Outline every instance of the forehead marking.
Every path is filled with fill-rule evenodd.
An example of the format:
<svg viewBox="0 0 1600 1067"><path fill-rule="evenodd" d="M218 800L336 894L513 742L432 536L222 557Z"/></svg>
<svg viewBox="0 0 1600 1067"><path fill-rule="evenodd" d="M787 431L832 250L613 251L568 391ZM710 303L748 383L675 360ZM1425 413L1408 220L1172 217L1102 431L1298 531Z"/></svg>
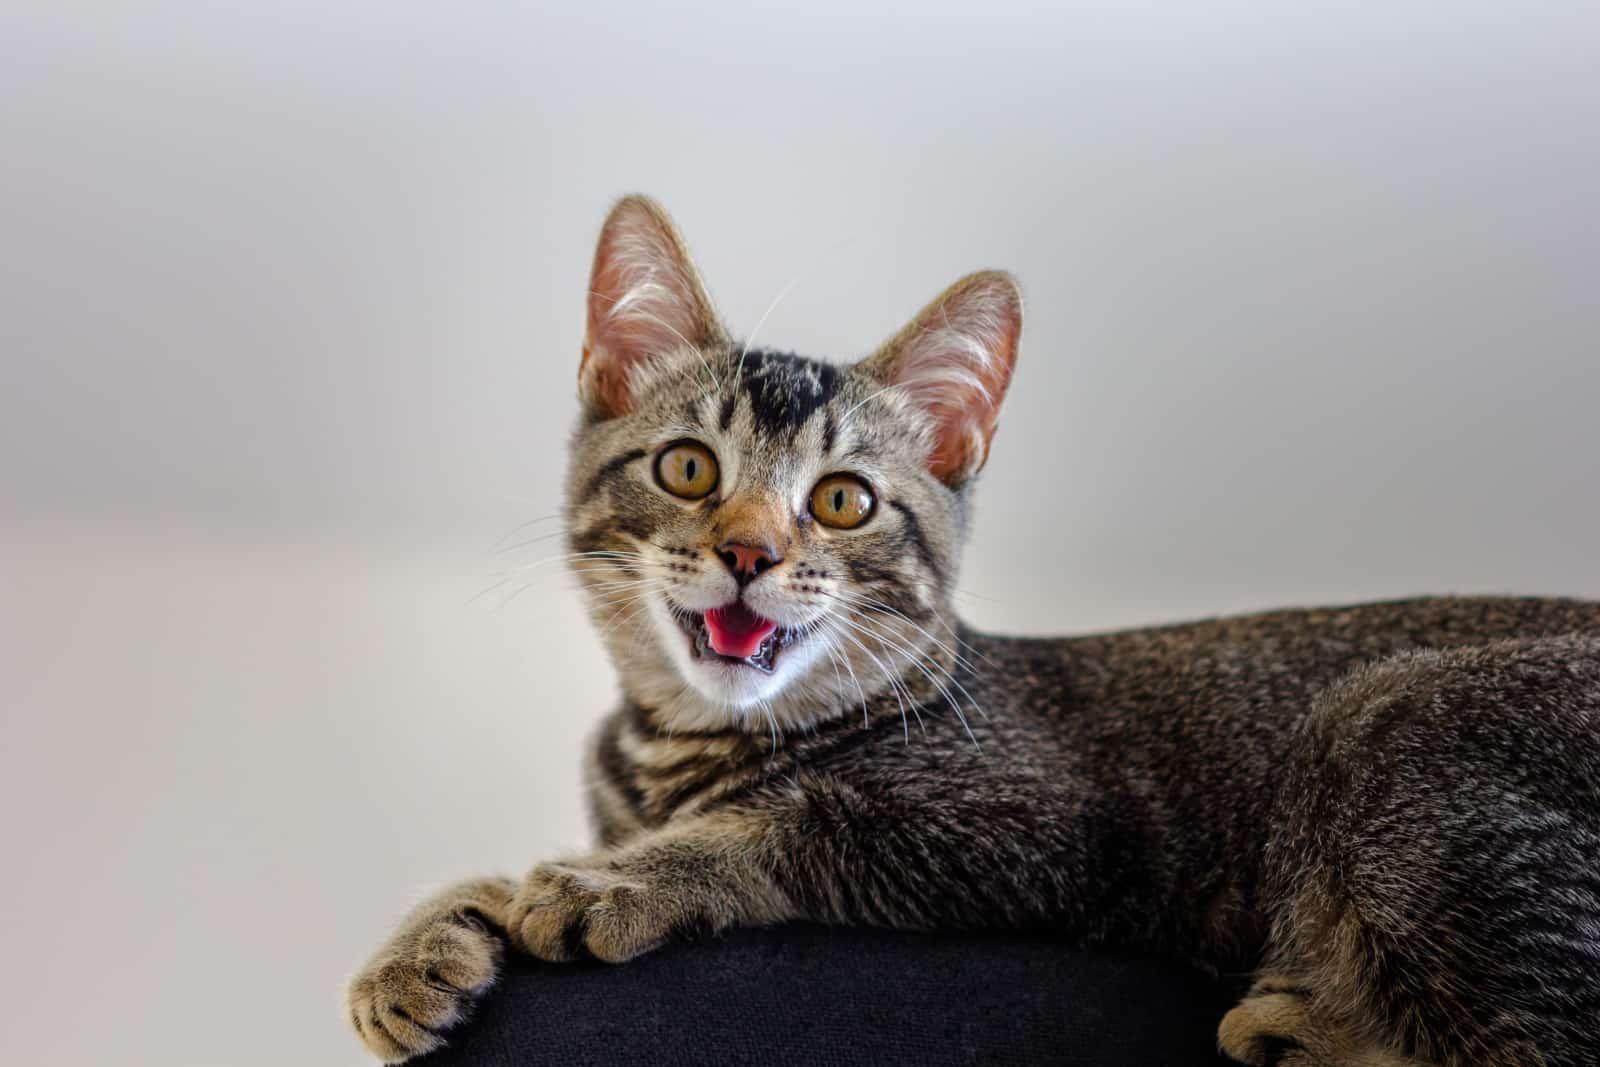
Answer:
<svg viewBox="0 0 1600 1067"><path fill-rule="evenodd" d="M837 391L840 379L839 369L833 365L789 354L766 351L752 352L740 383L749 401L753 421L758 429L769 436L794 435L821 408L831 400Z"/></svg>

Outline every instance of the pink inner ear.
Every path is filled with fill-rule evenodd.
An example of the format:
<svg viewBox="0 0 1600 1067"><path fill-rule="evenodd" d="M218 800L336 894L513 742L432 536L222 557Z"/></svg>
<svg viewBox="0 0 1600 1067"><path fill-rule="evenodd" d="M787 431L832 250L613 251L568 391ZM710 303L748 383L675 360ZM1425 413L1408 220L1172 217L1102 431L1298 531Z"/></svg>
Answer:
<svg viewBox="0 0 1600 1067"><path fill-rule="evenodd" d="M610 360L605 358L595 359L593 346L585 344L582 350L579 372L580 387L590 402L610 416L625 413L632 405L626 375Z"/></svg>
<svg viewBox="0 0 1600 1067"><path fill-rule="evenodd" d="M644 198L630 197L619 203L605 223L595 252L588 299L587 334L579 378L585 396L608 415L625 413L632 405L631 384L640 365L690 346L704 344L719 329L684 248L663 211Z"/></svg>
<svg viewBox="0 0 1600 1067"><path fill-rule="evenodd" d="M931 472L946 482L958 481L982 467L1015 363L1022 313L1014 282L1004 275L978 275L959 283L920 315L891 357L891 381L903 386L905 395L924 410L933 423L933 439L929 462Z"/></svg>

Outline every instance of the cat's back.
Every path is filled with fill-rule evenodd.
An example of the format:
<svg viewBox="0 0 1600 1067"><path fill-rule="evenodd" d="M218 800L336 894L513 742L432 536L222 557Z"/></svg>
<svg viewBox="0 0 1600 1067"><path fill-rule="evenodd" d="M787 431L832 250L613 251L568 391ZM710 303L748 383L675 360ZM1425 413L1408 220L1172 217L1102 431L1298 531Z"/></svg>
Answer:
<svg viewBox="0 0 1600 1067"><path fill-rule="evenodd" d="M1039 772L1104 799L1101 806L1119 812L1118 833L1146 842L1145 851L1162 859L1150 865L1140 885L1175 922L1165 939L1200 958L1244 960L1265 936L1257 894L1261 859L1298 732L1326 692L1371 665L1397 662L1405 652L1478 647L1512 639L1600 633L1600 603L1558 599L1490 597L1435 597L1326 608L1282 610L1080 637L1014 639L969 634L976 688L992 711L986 727L1009 755L1008 768L1025 752Z"/></svg>
<svg viewBox="0 0 1600 1067"><path fill-rule="evenodd" d="M1281 610L1079 637L1019 639L969 635L976 671L972 689L991 711L987 726L1008 751L1029 753L1043 767L1093 782L1096 789L1129 797L1153 825L1188 826L1206 857L1249 852L1277 792L1294 737L1321 695L1354 672L1407 652L1482 646L1509 639L1600 633L1600 602L1529 597L1428 597L1337 607Z"/></svg>
<svg viewBox="0 0 1600 1067"><path fill-rule="evenodd" d="M1499 640L1600 632L1600 602L1557 597L1423 597L1344 606L1278 610L1082 636L1051 638L1014 638L972 633L965 636L974 653L975 681L996 705L1070 721L1160 713L1188 719L1225 711L1261 709L1311 696L1356 667L1405 651L1473 646Z"/></svg>

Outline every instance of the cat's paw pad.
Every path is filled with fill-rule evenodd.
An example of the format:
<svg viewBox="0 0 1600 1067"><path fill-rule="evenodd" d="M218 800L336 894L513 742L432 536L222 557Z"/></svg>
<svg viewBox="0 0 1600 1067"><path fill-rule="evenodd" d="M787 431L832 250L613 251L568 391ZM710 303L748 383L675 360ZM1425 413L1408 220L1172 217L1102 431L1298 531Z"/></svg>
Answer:
<svg viewBox="0 0 1600 1067"><path fill-rule="evenodd" d="M347 991L347 1012L359 1037L384 1063L398 1063L444 1045L442 1032L464 1019L474 1000L492 984L497 972L503 944L480 919L465 914L442 917L416 930L403 930L352 979Z"/></svg>
<svg viewBox="0 0 1600 1067"><path fill-rule="evenodd" d="M616 871L548 863L533 869L513 898L507 926L513 942L531 954L548 961L565 961L589 956L609 962L622 962L657 946L667 939L673 926L672 911L661 896L643 882Z"/></svg>

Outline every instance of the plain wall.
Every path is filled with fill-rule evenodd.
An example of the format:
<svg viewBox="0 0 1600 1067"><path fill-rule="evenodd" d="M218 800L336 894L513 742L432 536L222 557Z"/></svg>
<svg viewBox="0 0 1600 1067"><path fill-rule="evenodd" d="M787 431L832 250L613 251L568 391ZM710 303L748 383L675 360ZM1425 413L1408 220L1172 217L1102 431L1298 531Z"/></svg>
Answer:
<svg viewBox="0 0 1600 1067"><path fill-rule="evenodd" d="M338 988L413 898L452 877L524 868L586 842L578 747L613 695L611 679L545 538L557 500L593 238L612 197L644 190L675 212L735 333L812 354L860 356L960 273L993 265L1018 273L1029 301L1020 367L984 483L959 603L975 623L1024 632L1081 631L1263 607L1440 592L1600 593L1600 299L1600 9L1591 4L1044 4L572 5L64 5L33 0L0 14L0 930L0 1055L7 1063L328 1064L365 1062L341 1017Z"/></svg>

